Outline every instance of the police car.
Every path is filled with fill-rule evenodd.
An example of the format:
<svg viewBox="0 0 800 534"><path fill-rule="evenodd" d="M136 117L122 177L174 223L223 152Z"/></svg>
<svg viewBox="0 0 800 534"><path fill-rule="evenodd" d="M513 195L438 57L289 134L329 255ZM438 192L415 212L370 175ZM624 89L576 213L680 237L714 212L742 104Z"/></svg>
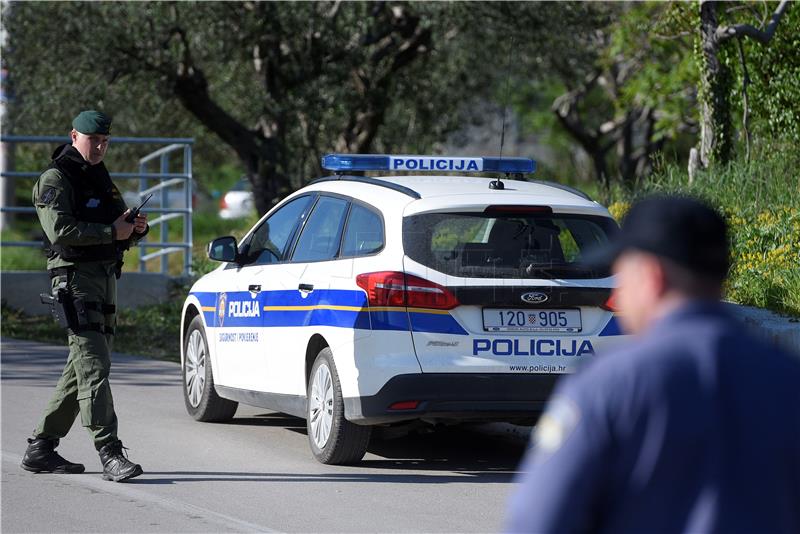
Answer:
<svg viewBox="0 0 800 534"><path fill-rule="evenodd" d="M239 402L306 418L310 448L319 462L335 464L357 462L364 456L373 426L418 422L501 421L532 422L538 416L559 375L571 372L620 334L610 301L612 277L581 264L582 251L604 242L618 228L606 209L579 191L557 184L521 180L536 167L531 159L332 154L322 158L322 167L333 172L288 196L260 220L240 242L228 235L210 242L208 256L222 265L195 282L182 309L181 354L186 408L197 421L222 421L232 418ZM387 171L388 176L365 177L362 171ZM470 173L494 174L501 178L471 177ZM392 175L391 171L411 171L415 175Z"/></svg>

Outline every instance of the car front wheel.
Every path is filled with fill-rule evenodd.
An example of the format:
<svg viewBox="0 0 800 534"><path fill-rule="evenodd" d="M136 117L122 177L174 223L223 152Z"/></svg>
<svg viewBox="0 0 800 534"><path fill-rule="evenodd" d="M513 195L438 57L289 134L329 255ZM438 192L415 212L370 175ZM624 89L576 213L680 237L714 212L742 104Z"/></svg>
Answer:
<svg viewBox="0 0 800 534"><path fill-rule="evenodd" d="M208 350L208 345L202 319L199 315L194 317L189 326L185 339L183 369L184 398L188 413L196 420L206 422L217 422L230 420L234 416L239 403L219 397L214 388L214 382Z"/></svg>
<svg viewBox="0 0 800 534"><path fill-rule="evenodd" d="M360 461L366 452L372 427L357 425L345 419L343 402L340 383L333 359L331 350L326 347L318 355L312 368L307 391L308 406L307 421L308 438L312 452L317 460L325 464L348 464Z"/></svg>

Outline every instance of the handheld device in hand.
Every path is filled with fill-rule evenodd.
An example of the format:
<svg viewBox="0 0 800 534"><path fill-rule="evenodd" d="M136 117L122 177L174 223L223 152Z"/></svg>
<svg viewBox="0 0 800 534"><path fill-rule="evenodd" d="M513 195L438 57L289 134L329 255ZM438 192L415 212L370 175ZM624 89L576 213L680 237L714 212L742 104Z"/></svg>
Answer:
<svg viewBox="0 0 800 534"><path fill-rule="evenodd" d="M151 192L141 203L140 205L133 209L130 213L125 219L127 223L133 223L135 219L139 214L141 210L150 199L154 195Z"/></svg>

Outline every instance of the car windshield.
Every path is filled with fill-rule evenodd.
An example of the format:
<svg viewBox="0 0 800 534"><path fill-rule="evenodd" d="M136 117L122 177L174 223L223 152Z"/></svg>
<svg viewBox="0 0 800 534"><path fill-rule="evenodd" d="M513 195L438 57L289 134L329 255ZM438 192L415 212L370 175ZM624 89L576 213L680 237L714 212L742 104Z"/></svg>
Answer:
<svg viewBox="0 0 800 534"><path fill-rule="evenodd" d="M481 213L430 213L405 217L403 227L403 241L406 254L415 261L446 274L461 277L494 278L555 278L578 279L607 277L610 273L592 269L582 263L582 252L605 243L617 229L616 223L608 217L566 214L549 214L511 213L500 216Z"/></svg>

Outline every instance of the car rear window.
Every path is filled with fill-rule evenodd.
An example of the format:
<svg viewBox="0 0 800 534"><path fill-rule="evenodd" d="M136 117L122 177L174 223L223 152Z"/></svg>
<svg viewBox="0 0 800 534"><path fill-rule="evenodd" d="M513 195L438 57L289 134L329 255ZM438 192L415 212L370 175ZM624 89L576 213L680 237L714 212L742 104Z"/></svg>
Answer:
<svg viewBox="0 0 800 534"><path fill-rule="evenodd" d="M512 213L500 215L477 213L429 213L405 217L403 225L403 240L405 253L415 261L445 274L461 277L494 278L563 278L570 279L607 277L609 273L592 269L582 264L582 253L588 249L606 243L617 229L616 223L610 218L588 215Z"/></svg>

